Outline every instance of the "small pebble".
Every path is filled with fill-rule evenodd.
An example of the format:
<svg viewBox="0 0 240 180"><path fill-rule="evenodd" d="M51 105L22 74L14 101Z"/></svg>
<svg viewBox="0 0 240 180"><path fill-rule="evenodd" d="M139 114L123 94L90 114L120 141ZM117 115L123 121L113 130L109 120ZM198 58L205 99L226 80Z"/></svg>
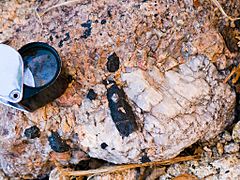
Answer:
<svg viewBox="0 0 240 180"><path fill-rule="evenodd" d="M230 144L225 145L224 147L224 151L227 153L234 153L239 152L240 149L239 144L230 143Z"/></svg>
<svg viewBox="0 0 240 180"><path fill-rule="evenodd" d="M223 145L224 144L218 143L217 144L217 149L220 156L222 156L223 152L224 152Z"/></svg>
<svg viewBox="0 0 240 180"><path fill-rule="evenodd" d="M218 157L220 155L218 150L216 146L212 147L212 153L213 157ZM220 151L221 151L221 150L220 149Z"/></svg>
<svg viewBox="0 0 240 180"><path fill-rule="evenodd" d="M205 155L209 157L213 157L212 156L213 153L211 149L206 146L202 149L207 153Z"/></svg>
<svg viewBox="0 0 240 180"><path fill-rule="evenodd" d="M225 131L223 135L223 138L228 142L232 140L232 138L229 132L227 131Z"/></svg>
<svg viewBox="0 0 240 180"><path fill-rule="evenodd" d="M237 143L240 143L240 120L234 127L232 132L232 136L233 140Z"/></svg>
<svg viewBox="0 0 240 180"><path fill-rule="evenodd" d="M32 139L40 137L40 130L37 126L33 126L29 128L24 131L24 135L29 139Z"/></svg>
<svg viewBox="0 0 240 180"><path fill-rule="evenodd" d="M207 152L211 152L211 149L206 146L202 149Z"/></svg>

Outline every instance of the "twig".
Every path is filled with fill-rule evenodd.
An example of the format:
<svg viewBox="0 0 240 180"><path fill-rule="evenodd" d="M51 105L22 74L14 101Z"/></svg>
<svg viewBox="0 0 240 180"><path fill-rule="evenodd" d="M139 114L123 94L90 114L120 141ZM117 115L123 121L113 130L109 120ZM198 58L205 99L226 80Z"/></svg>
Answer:
<svg viewBox="0 0 240 180"><path fill-rule="evenodd" d="M230 74L225 78L224 83L227 83L231 77L235 74L235 76L232 80L233 85L234 84L237 83L238 79L239 81L240 75L240 63L238 66L233 68Z"/></svg>
<svg viewBox="0 0 240 180"><path fill-rule="evenodd" d="M187 156L185 157L177 157L172 159L160 161L143 163L144 164L135 164L121 165L105 167L100 168L92 170L75 171L71 171L63 169L61 169L60 173L65 176L86 176L99 174L106 173L110 173L122 171L126 170L140 167L155 166L164 165L168 165L180 162L188 161L193 160L198 160L201 158L198 156Z"/></svg>
<svg viewBox="0 0 240 180"><path fill-rule="evenodd" d="M68 1L54 5L55 6L50 7L44 11L44 12L40 14L40 18L42 16L53 9L63 6L66 6L70 4L79 2L81 0L72 0ZM87 4L91 1L88 0L86 3L82 3L84 4L82 5Z"/></svg>
<svg viewBox="0 0 240 180"><path fill-rule="evenodd" d="M43 23L41 18L37 10L38 8L37 6L34 10L38 20L39 20L39 22L41 26L42 29L43 27Z"/></svg>
<svg viewBox="0 0 240 180"><path fill-rule="evenodd" d="M240 16L239 18L233 18L227 15L223 9L220 3L216 0L211 0L218 8L224 16L228 18L229 20L233 22L233 21L240 20Z"/></svg>
<svg viewBox="0 0 240 180"><path fill-rule="evenodd" d="M236 73L237 69L238 68L234 67L230 74L227 76L223 82L226 84L232 76Z"/></svg>

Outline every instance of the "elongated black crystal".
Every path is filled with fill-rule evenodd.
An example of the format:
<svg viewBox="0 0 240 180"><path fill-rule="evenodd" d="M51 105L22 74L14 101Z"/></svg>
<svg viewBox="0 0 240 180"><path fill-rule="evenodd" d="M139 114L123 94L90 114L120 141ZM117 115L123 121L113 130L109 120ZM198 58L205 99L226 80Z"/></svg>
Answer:
<svg viewBox="0 0 240 180"><path fill-rule="evenodd" d="M127 137L128 136L137 129L137 125L135 116L131 106L130 105L127 100L125 93L122 88L119 88L114 82L113 85L109 88L107 90L107 98L109 103L109 107L111 112L111 116L119 132L123 137Z"/></svg>

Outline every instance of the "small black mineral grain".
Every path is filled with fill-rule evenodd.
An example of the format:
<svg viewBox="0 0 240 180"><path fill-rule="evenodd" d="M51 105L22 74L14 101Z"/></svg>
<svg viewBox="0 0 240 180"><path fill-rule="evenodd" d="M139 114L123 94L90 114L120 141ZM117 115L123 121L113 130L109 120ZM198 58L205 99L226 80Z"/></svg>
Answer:
<svg viewBox="0 0 240 180"><path fill-rule="evenodd" d="M24 135L29 139L33 139L39 137L40 137L40 130L37 126L33 126L29 128L24 131Z"/></svg>
<svg viewBox="0 0 240 180"><path fill-rule="evenodd" d="M112 15L111 9L108 9L107 11L108 17L110 17L111 19Z"/></svg>
<svg viewBox="0 0 240 180"><path fill-rule="evenodd" d="M59 48L63 47L64 40L63 42L63 40L60 40L59 44L58 42L58 46Z"/></svg>
<svg viewBox="0 0 240 180"><path fill-rule="evenodd" d="M151 162L151 161L147 155L145 154L146 155L142 156L141 161L142 163Z"/></svg>
<svg viewBox="0 0 240 180"><path fill-rule="evenodd" d="M63 41L68 41L70 38L70 33L68 31L65 35L65 39L64 37Z"/></svg>
<svg viewBox="0 0 240 180"><path fill-rule="evenodd" d="M85 23L81 24L82 27L85 28L85 32L84 30L82 37L81 35L81 38L86 39L91 35L92 27L91 28L92 22L93 21L89 20Z"/></svg>
<svg viewBox="0 0 240 180"><path fill-rule="evenodd" d="M49 38L50 41L53 41L53 37L52 34Z"/></svg>
<svg viewBox="0 0 240 180"><path fill-rule="evenodd" d="M118 131L123 137L127 137L128 136L137 129L137 125L135 116L131 106L130 105L127 100L125 93L122 88L120 88L115 84L117 83L113 83L111 87L107 89L107 97L111 114L112 119L114 122Z"/></svg>
<svg viewBox="0 0 240 180"><path fill-rule="evenodd" d="M64 152L69 151L70 148L68 144L66 144L66 143L60 136L57 132L53 132L52 131L51 136L48 137L48 140L52 150L56 152L60 153Z"/></svg>
<svg viewBox="0 0 240 180"><path fill-rule="evenodd" d="M95 100L97 96L97 95L94 91L93 89L90 89L87 95L87 98L91 100Z"/></svg>
<svg viewBox="0 0 240 180"><path fill-rule="evenodd" d="M119 58L116 54L117 53L115 53L111 54L108 58L107 65L107 70L110 72L116 72L119 68L120 63Z"/></svg>
<svg viewBox="0 0 240 180"><path fill-rule="evenodd" d="M108 146L105 142L101 144L101 148L104 149Z"/></svg>
<svg viewBox="0 0 240 180"><path fill-rule="evenodd" d="M67 77L66 77L68 82L71 83L74 79L72 75L67 75Z"/></svg>
<svg viewBox="0 0 240 180"><path fill-rule="evenodd" d="M102 26L104 23L105 25L107 21L104 19L102 20L101 21Z"/></svg>

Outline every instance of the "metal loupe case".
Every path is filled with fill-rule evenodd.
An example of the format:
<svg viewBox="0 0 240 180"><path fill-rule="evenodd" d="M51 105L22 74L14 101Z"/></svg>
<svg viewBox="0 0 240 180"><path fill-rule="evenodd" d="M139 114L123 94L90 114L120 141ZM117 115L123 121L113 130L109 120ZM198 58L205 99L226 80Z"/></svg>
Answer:
<svg viewBox="0 0 240 180"><path fill-rule="evenodd" d="M61 74L61 69L62 63L60 58L56 50L48 44L40 42L34 42L25 45L17 51L11 47L4 44L0 44L0 102L8 106L24 111L31 112L43 106L57 98L63 94L68 86L68 81L66 77Z"/></svg>

